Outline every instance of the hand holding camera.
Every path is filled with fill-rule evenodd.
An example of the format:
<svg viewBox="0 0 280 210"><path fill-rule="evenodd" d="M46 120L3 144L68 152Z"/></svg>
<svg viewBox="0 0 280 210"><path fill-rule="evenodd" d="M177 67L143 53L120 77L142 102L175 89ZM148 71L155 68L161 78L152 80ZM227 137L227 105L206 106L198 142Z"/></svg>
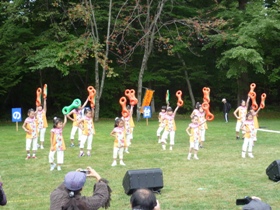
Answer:
<svg viewBox="0 0 280 210"><path fill-rule="evenodd" d="M101 176L93 169L89 166L85 169L82 169L80 168L75 171L78 171L86 174L87 177L95 177L97 180L98 182L101 178Z"/></svg>
<svg viewBox="0 0 280 210"><path fill-rule="evenodd" d="M249 202L253 199L251 197L247 196L245 198L241 199L236 199L236 205L245 205L249 203L251 203Z"/></svg>

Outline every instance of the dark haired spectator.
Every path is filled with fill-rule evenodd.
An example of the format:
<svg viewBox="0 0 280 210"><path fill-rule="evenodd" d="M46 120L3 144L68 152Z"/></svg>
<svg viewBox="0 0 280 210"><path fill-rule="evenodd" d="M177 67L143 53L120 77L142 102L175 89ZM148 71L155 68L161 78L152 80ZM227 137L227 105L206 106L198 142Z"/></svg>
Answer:
<svg viewBox="0 0 280 210"><path fill-rule="evenodd" d="M86 173L78 171L73 171L66 174L64 179L64 183L63 183L51 193L50 198L50 210L96 210L102 207L106 209L110 206L111 194L111 190L108 185L108 181L100 177L100 176L95 170L90 167L87 167ZM96 178L97 182L93 187L93 194L90 196L82 196L81 191L86 181L86 177L92 177Z"/></svg>
<svg viewBox="0 0 280 210"><path fill-rule="evenodd" d="M132 210L160 210L160 206L158 201L156 198L156 197L152 191L148 189L137 189L132 195L130 199Z"/></svg>
<svg viewBox="0 0 280 210"><path fill-rule="evenodd" d="M0 182L0 205L3 206L7 204L7 201L5 193L2 186L4 185L2 184L4 183Z"/></svg>

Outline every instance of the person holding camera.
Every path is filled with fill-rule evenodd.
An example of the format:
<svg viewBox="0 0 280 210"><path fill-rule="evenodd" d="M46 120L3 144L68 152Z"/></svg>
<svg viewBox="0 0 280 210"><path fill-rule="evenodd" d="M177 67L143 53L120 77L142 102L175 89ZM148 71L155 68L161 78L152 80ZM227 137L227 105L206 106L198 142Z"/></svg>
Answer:
<svg viewBox="0 0 280 210"><path fill-rule="evenodd" d="M272 209L271 206L261 200L261 198L254 196L251 197L247 196L243 199L237 199L236 201L236 205L245 205L242 208L242 210L270 210Z"/></svg>
<svg viewBox="0 0 280 210"><path fill-rule="evenodd" d="M102 178L95 170L88 166L86 170L79 169L76 171L71 171L65 175L64 182L53 191L50 196L50 210L59 210L57 209L66 210L74 209L85 210L96 210L102 207L106 209L110 207L111 193L112 192L108 184L107 180ZM90 196L82 196L81 193L87 177L94 177L97 181L93 187L93 194Z"/></svg>
<svg viewBox="0 0 280 210"><path fill-rule="evenodd" d="M0 181L0 205L3 206L7 204L7 201L5 193L2 187L3 185L2 181L1 183Z"/></svg>

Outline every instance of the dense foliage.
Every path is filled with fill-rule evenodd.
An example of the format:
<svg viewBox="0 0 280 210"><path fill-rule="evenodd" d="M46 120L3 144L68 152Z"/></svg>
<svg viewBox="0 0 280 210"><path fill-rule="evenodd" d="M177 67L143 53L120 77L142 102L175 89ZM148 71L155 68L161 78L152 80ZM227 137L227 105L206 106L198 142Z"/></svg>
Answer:
<svg viewBox="0 0 280 210"><path fill-rule="evenodd" d="M248 94L250 82L256 83L257 98L264 92L267 93L267 103L270 108L279 105L280 68L279 63L280 50L278 46L280 39L279 2L258 0L248 2L244 0L240 1L216 0L209 1L197 0L163 0L159 1L149 0L126 1L98 0L63 1L59 0L19 0L15 1L0 1L0 79L1 119L10 119L10 108L15 107L23 107L24 114L29 107L35 107L35 90L48 83L48 116L61 115L62 107L71 103L76 97L84 101L87 96L87 86L93 85L97 91L98 117L114 117L120 114L119 98L124 95L124 89L142 90L142 97L146 87L155 90L154 107L157 111L165 102L165 93L168 88L171 94L171 107L176 105L175 91L179 89L183 91L185 103L181 113L191 110L194 102L202 100L202 88L206 86L211 88L211 109L219 111L221 104L221 98L225 97L235 106Z"/></svg>

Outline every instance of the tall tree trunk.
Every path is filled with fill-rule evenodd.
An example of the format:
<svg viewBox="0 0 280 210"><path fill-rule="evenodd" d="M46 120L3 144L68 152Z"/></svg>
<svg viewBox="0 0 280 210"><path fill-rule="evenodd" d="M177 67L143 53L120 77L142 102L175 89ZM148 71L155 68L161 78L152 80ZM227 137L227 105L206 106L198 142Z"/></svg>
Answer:
<svg viewBox="0 0 280 210"><path fill-rule="evenodd" d="M237 79L237 106L239 106L241 102L241 100L245 100L246 102L248 95L248 93L250 89L249 82L248 73L242 73L242 75L238 78Z"/></svg>
<svg viewBox="0 0 280 210"><path fill-rule="evenodd" d="M103 92L104 86L106 75L106 65L107 65L106 63L103 67L101 82L100 87L98 93L98 109L96 109L95 114L95 121L98 121L99 119L100 104L99 102ZM110 0L109 5L108 19L107 32L105 44L106 47L105 52L105 57L107 63L109 51L109 39L110 35L111 19L112 1L113 0Z"/></svg>
<svg viewBox="0 0 280 210"><path fill-rule="evenodd" d="M137 96L138 100L137 113L137 121L141 120L140 119L140 112L142 100L141 98L142 94L142 87L144 71L146 70L147 66L147 64L149 56L149 36L146 37L145 45L145 49L142 61L141 67L139 72L138 81L138 85Z"/></svg>
<svg viewBox="0 0 280 210"><path fill-rule="evenodd" d="M238 9L241 10L245 10L246 9L246 5L248 0L238 0Z"/></svg>
<svg viewBox="0 0 280 210"><path fill-rule="evenodd" d="M193 93L191 84L189 78L186 64L184 60L181 56L180 53L177 53L178 58L179 58L182 63L183 66L185 70L184 69L185 77L186 81L188 90L189 91L189 95L191 99L192 104L193 108L195 105L195 101Z"/></svg>
<svg viewBox="0 0 280 210"><path fill-rule="evenodd" d="M245 90L248 90L248 74L246 73L242 73L237 79L237 88L238 86L237 93L237 106L239 106L241 102L241 100L246 100L247 96L245 99ZM238 0L238 9L240 10L244 10L246 9L246 5L248 0Z"/></svg>
<svg viewBox="0 0 280 210"><path fill-rule="evenodd" d="M100 88L99 71L99 65L98 60L99 59L95 58L95 87L96 91L95 102L95 109L94 120L97 121L99 120L100 102Z"/></svg>
<svg viewBox="0 0 280 210"><path fill-rule="evenodd" d="M165 4L166 0L163 0L158 3L158 6L157 11L154 17L155 18L151 20L150 12L150 2L151 1L147 0L147 4L148 6L146 18L145 27L146 34L145 37L144 53L138 79L138 85L137 96L138 100L137 109L137 121L141 120L140 119L140 112L142 100L141 98L142 96L142 87L144 71L147 69L147 65L149 57L152 51L153 44L155 37L156 26L159 18L162 12L164 4Z"/></svg>

